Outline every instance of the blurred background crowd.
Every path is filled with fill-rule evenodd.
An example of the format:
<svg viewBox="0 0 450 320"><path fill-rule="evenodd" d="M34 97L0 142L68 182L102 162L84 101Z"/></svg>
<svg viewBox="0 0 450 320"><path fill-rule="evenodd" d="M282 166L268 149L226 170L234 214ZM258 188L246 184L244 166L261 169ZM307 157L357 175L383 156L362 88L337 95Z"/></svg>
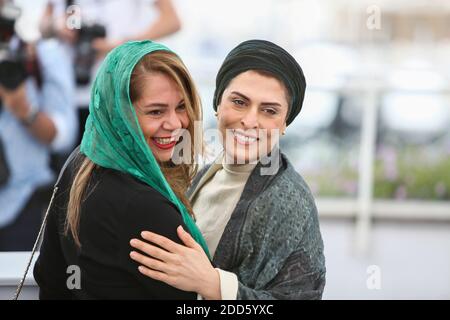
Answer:
<svg viewBox="0 0 450 320"><path fill-rule="evenodd" d="M317 200L327 263L327 282L324 299L450 299L450 59L450 1L434 0L237 0L219 1L197 0L14 0L0 0L0 251L30 251L55 178L66 156L80 141L88 111L89 89L98 67L106 53L121 43L129 40L152 39L166 44L181 56L197 82L204 108L204 129L215 128L215 118L211 107L216 73L227 52L240 42L252 38L268 39L282 46L294 55L303 68L308 83L303 111L281 140L281 147L310 186Z"/></svg>

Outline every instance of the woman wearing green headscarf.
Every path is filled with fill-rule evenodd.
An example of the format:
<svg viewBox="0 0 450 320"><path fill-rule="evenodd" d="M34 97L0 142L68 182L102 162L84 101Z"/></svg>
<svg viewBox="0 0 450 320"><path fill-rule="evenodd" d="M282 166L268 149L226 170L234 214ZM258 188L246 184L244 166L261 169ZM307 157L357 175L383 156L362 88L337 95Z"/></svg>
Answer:
<svg viewBox="0 0 450 320"><path fill-rule="evenodd" d="M217 75L213 105L218 121L218 129L222 135L224 152L212 165L208 165L199 172L188 192L196 217L196 221L206 240L219 276L210 271L215 268L205 259L205 253L189 234L179 229L179 235L185 246L151 233L143 233L144 241L137 239L132 240L132 246L147 255L132 251L131 257L141 264L143 274L187 291L196 291L202 296L205 274L211 274L207 298L222 299L321 299L325 283L325 262L317 212L313 197L306 183L293 167L285 155L278 151L278 138L298 115L302 107L306 84L301 67L287 51L273 43L261 40L250 40L240 44L228 54Z"/></svg>
<svg viewBox="0 0 450 320"><path fill-rule="evenodd" d="M197 298L195 293L182 291L166 284L143 276L138 270L138 265L129 258L130 239L138 236L141 230L148 230L158 233L176 243L181 242L176 233L177 227L181 226L190 233L204 252L205 262L209 263L207 246L192 217L192 211L184 194L196 172L194 161L196 154L193 140L190 153L182 156L190 160L178 165L173 164L171 160L175 145L179 142L182 132L186 129L193 137L194 121L201 118L199 98L190 75L178 56L162 45L148 41L126 43L116 48L107 56L98 73L91 92L90 112L80 149L75 151L67 168L63 173L48 219L39 258L34 269L34 276L40 288L40 299L178 299ZM212 278L205 274L205 279Z"/></svg>

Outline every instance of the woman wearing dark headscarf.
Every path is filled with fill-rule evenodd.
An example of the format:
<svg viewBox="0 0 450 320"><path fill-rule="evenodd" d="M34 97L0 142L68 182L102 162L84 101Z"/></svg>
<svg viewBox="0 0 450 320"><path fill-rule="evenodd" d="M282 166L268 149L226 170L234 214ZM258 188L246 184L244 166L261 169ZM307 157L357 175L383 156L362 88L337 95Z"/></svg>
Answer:
<svg viewBox="0 0 450 320"><path fill-rule="evenodd" d="M214 108L217 112L219 130L223 135L224 152L215 163L202 169L195 179L188 193L197 219L197 224L204 235L215 264L217 275L212 276L208 298L221 299L320 299L325 285L325 262L317 212L313 197L304 180L294 169L284 154L278 152L278 132L283 132L300 112L303 102L306 84L302 69L292 56L282 48L268 41L252 40L241 43L228 54L217 75L214 99ZM180 245L151 233L143 233L144 241L133 239L131 245L148 255L132 252L131 257L144 266L141 272L154 279L160 280L183 290L201 292L203 283L201 277L214 267L204 259L202 250L188 234L179 227L178 234L186 246Z"/></svg>
<svg viewBox="0 0 450 320"><path fill-rule="evenodd" d="M183 129L193 133L194 120L200 120L201 112L199 99L190 75L180 59L166 47L149 41L127 43L116 48L108 55L97 75L91 94L90 113L79 152L73 153L73 159L63 174L48 220L39 258L35 266L34 275L39 286L41 299L184 299L197 298L195 293L182 291L144 276L138 270L138 265L129 258L129 239L138 236L140 231L146 229L159 233L172 241L181 243L175 231L180 224L206 249L205 259L209 262L206 244L191 217L191 210L184 194L195 172L195 166L186 164L174 165L171 161L172 153ZM192 153L184 156L190 159L194 157L195 149L191 147Z"/></svg>

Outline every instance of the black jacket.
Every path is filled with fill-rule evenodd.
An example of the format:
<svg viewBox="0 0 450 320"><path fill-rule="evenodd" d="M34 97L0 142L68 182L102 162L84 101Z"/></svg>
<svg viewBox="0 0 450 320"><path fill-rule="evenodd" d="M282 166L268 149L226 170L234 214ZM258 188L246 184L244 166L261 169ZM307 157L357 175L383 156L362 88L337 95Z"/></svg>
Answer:
<svg viewBox="0 0 450 320"><path fill-rule="evenodd" d="M115 170L103 168L95 169L88 185L86 200L82 203L79 236L82 245L80 249L76 247L70 234L66 237L64 230L69 193L74 174L74 163L72 163L64 173L49 216L39 257L34 267L34 276L40 288L40 299L196 299L195 293L178 290L162 282L151 279L139 273L138 264L129 257L132 248L128 242L133 238L140 238L140 231L149 230L169 238L177 243L181 243L175 230L180 224L186 229L179 212L174 205L154 189L130 175ZM76 266L80 271L81 289L69 289L67 283L75 285ZM80 161L79 157L74 162Z"/></svg>

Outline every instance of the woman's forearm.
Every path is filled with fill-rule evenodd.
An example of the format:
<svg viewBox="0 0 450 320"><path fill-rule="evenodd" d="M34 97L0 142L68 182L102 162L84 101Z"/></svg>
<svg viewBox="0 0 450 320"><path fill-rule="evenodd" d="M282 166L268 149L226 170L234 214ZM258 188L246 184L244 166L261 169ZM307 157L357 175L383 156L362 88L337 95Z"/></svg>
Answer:
<svg viewBox="0 0 450 320"><path fill-rule="evenodd" d="M42 143L47 145L51 144L55 137L57 132L56 127L52 119L42 112L39 112L36 117L33 123L28 126L28 131L38 140Z"/></svg>
<svg viewBox="0 0 450 320"><path fill-rule="evenodd" d="M149 39L154 40L162 37L167 36L176 32L181 29L181 22L171 1L163 0L159 0L156 4L160 13L157 19L148 29L129 40L144 40Z"/></svg>

